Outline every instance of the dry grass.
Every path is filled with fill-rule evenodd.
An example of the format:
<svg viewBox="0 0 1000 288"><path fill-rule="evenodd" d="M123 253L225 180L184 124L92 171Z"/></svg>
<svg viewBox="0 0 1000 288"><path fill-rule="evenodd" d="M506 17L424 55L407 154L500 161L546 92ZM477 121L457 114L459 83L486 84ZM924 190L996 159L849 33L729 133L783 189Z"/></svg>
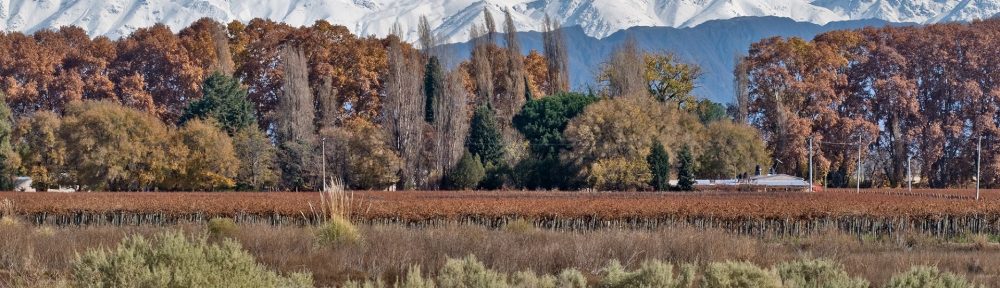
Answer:
<svg viewBox="0 0 1000 288"><path fill-rule="evenodd" d="M284 273L306 271L312 272L318 285L331 286L352 279L380 278L387 280L404 279L407 270L415 264L435 272L449 259L473 255L488 267L506 273L529 270L542 274L556 274L567 268L576 268L591 279L611 260L617 260L630 269L635 269L646 260L656 259L677 264L688 263L704 264L719 261L748 261L764 267L772 267L778 263L804 258L829 258L843 264L851 276L869 279L876 288L887 282L892 275L907 270L914 265L928 265L969 277L978 283L1000 283L1000 250L993 244L978 250L970 245L955 245L936 238L914 235L922 244L914 246L896 239L860 239L835 232L800 238L780 238L764 239L738 236L718 231L687 228L672 228L668 230L604 230L581 232L561 232L539 229L529 233L462 225L417 229L400 226L358 226L366 241L357 245L317 245L312 227L254 225L240 227L234 236L259 262ZM95 247L112 247L128 234L152 235L164 229L179 229L189 233L206 233L207 226L192 224L166 228L146 227L113 228L107 227L62 228L19 226L0 227L0 263L0 288L16 279L27 279L31 282L58 281L68 273L68 265L76 254Z"/></svg>
<svg viewBox="0 0 1000 288"><path fill-rule="evenodd" d="M3 199L0 203L0 225L15 225L19 222L16 220L16 216L13 202L9 199Z"/></svg>

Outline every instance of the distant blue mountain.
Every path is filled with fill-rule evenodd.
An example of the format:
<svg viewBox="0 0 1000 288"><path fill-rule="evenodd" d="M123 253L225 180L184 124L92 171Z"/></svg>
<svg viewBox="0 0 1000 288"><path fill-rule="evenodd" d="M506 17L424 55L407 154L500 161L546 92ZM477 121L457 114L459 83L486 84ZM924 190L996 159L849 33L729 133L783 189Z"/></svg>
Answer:
<svg viewBox="0 0 1000 288"><path fill-rule="evenodd" d="M649 27L635 27L617 32L603 39L597 39L586 35L580 27L576 26L564 28L564 34L569 52L571 85L573 89L584 91L588 85L595 85L595 75L605 57L629 37L633 37L641 48L650 51L665 51L674 53L683 61L698 64L704 73L695 92L699 97L725 103L732 102L734 93L733 88L733 77L734 57L746 53L752 43L774 36L812 38L821 33L834 30L857 29L870 26L874 27L912 25L911 23L893 23L880 20L859 20L829 23L825 25L794 21L788 18L772 17L740 17L726 20L713 20L691 28ZM542 52L541 32L519 32L519 39L525 54L533 49ZM468 59L471 44L463 43L444 45L443 49L455 59Z"/></svg>

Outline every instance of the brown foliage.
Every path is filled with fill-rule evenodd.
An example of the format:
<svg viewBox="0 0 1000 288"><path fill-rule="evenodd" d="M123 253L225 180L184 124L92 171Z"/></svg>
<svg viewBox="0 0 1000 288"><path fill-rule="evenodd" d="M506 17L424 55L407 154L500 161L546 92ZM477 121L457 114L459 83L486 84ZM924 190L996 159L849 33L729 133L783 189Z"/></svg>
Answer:
<svg viewBox="0 0 1000 288"><path fill-rule="evenodd" d="M993 80L997 73L984 67L997 67L1000 56L996 50L998 19L962 24L942 24L923 27L892 27L830 32L818 36L813 40L771 38L753 44L745 61L748 66L752 124L763 131L769 147L783 164L778 167L780 171L803 175L807 167L807 140L810 136L820 144L815 148L819 175L838 173L841 178L853 175L857 168L857 142L862 142L866 179L877 185L904 186L907 158L913 157L914 173L927 181L921 184L935 187L960 186L971 182L975 172L976 147L979 137L983 137L983 184L991 187L1000 184L1000 147L996 140L1000 132L995 115L1000 111L1000 86Z"/></svg>

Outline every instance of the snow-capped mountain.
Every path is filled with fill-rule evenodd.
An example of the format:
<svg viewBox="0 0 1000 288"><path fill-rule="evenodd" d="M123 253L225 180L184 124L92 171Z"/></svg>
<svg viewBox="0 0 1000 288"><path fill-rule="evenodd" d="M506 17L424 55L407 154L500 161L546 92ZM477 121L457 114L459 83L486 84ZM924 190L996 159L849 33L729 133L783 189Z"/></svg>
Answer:
<svg viewBox="0 0 1000 288"><path fill-rule="evenodd" d="M693 27L710 20L729 19L744 16L773 16L822 25L831 22L864 19L879 19L891 22L936 23L943 21L964 21L989 17L1000 13L1000 1L996 0L561 0L323 0L0 0L0 30L31 32L41 29L70 25L81 26L93 36L121 37L138 28L164 23L177 30L202 17L209 17L225 22L236 20L245 21L259 17L296 25L309 25L321 19L348 27L358 35L385 35L397 21L406 32L405 39L416 39L416 25L420 16L427 16L435 30L445 42L460 42L468 39L468 27L481 21L483 8L489 9L500 20L502 10L509 8L520 31L540 31L543 16L548 14L566 26L579 26L589 36L602 38L624 29L640 26Z"/></svg>

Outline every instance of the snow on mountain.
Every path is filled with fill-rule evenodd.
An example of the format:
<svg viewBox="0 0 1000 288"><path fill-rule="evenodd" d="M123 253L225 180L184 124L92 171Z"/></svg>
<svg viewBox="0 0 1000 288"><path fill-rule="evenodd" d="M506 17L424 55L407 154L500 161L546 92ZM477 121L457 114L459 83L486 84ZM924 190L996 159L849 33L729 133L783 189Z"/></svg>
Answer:
<svg viewBox="0 0 1000 288"><path fill-rule="evenodd" d="M773 16L822 25L831 22L864 19L879 19L892 22L934 23L944 21L966 21L1000 14L1000 1L994 0L561 0L323 0L0 0L0 30L30 32L67 25L83 26L91 35L119 37L139 28L163 22L176 31L201 17L210 17L225 22L235 20L246 21L259 17L296 25L309 25L320 19L348 27L360 35L385 35L397 21L406 32L405 39L416 39L416 25L420 16L427 16L438 35L447 42L460 42L468 39L468 27L481 21L484 7L500 19L502 9L510 8L518 29L522 31L540 31L543 16L547 14L568 26L579 26L589 36L602 38L624 29L641 26L693 27L708 21L747 16Z"/></svg>

